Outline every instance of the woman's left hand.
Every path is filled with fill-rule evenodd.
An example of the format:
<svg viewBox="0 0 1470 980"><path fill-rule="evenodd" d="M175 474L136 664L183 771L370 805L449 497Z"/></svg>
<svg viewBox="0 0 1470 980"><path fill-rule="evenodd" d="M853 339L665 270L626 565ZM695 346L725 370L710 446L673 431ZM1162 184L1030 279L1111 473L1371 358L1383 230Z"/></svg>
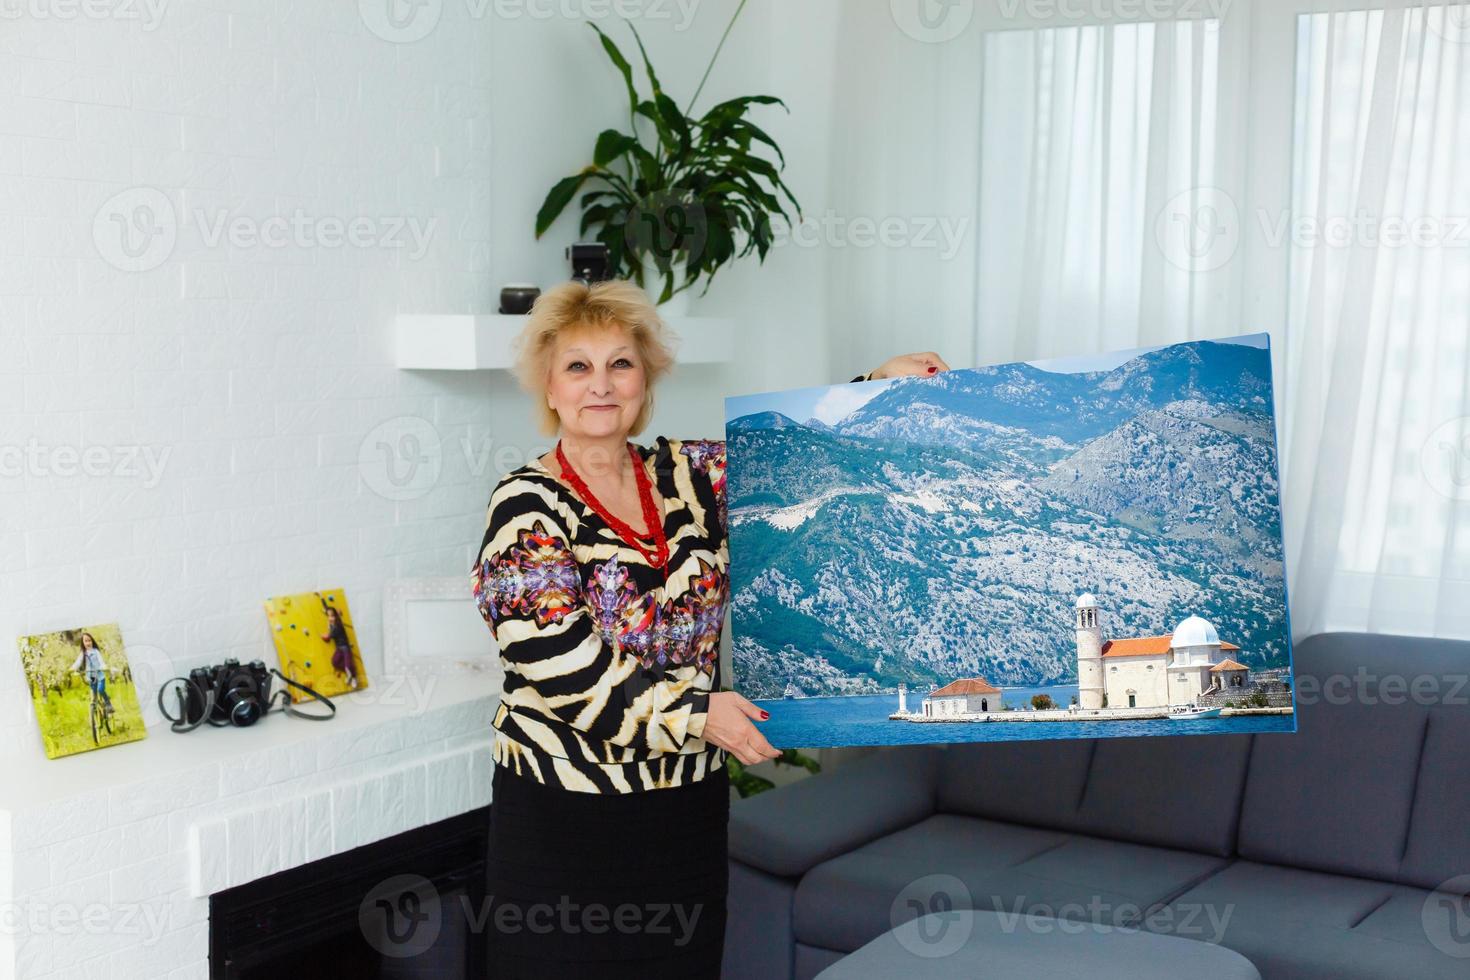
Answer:
<svg viewBox="0 0 1470 980"><path fill-rule="evenodd" d="M949 366L934 351L927 351L900 355L893 357L886 361L869 375L869 380L874 380L904 376L926 376L949 370Z"/></svg>

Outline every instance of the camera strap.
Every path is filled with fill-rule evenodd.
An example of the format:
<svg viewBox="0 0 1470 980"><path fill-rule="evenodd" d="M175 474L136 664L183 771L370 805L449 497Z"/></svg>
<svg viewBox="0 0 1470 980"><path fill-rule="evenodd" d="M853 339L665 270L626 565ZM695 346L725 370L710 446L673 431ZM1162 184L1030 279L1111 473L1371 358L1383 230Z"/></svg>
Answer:
<svg viewBox="0 0 1470 980"><path fill-rule="evenodd" d="M170 721L171 730L178 733L189 732L207 723L214 727L230 727L230 721L214 718L214 710L218 697L217 689L203 687L187 677L176 677L160 686L158 693L158 705L163 716ZM306 693L312 699L326 705L329 710L326 714L304 712L294 707L292 695L284 690L278 690L270 695L262 713L269 713L278 697L284 711L290 715L308 720L332 720L338 708L330 699L309 687L292 680L271 667L270 672L286 683ZM192 722L188 720L186 689L184 685L190 685L203 696L204 704L201 715ZM169 686L177 681L179 685L174 688L178 704L178 715L171 714L165 702L165 696Z"/></svg>
<svg viewBox="0 0 1470 980"><path fill-rule="evenodd" d="M279 696L284 711L292 716L310 720L329 720L334 717L337 709L335 705L330 699L309 687L292 680L274 668L270 668L271 673L278 677L287 684L303 691L317 701L324 703L330 711L324 714L303 712L293 706L293 695L281 689L271 695L272 702Z"/></svg>
<svg viewBox="0 0 1470 980"><path fill-rule="evenodd" d="M178 733L190 732L207 722L216 727L225 727L229 723L216 720L212 717L217 694L212 688L204 692L205 704L201 716L193 722L187 721L187 699L183 685L195 683L188 677L175 677L160 686L157 699L161 714L171 722L171 730ZM175 688L178 702L178 716L171 715L165 704L165 695L169 685L179 681L181 685ZM197 690L199 685L194 685Z"/></svg>

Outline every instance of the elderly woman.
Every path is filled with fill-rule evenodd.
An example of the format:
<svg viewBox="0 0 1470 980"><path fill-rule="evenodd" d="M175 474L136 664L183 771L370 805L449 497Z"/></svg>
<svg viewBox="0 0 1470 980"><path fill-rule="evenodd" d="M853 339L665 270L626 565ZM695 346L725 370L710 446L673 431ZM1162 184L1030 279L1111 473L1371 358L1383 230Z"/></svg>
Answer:
<svg viewBox="0 0 1470 980"><path fill-rule="evenodd" d="M718 650L728 594L724 442L659 438L647 449L629 442L650 420L654 385L674 364L659 317L642 290L630 282L570 282L539 296L519 342L517 376L535 396L547 434L560 434L555 450L504 476L491 494L483 540L471 575L476 602L498 642L506 674L502 701L496 712L489 887L491 977L718 977L725 929L729 753L748 765L779 755L753 723L768 716L739 693L718 691ZM933 352L893 357L866 378L934 374L948 368Z"/></svg>

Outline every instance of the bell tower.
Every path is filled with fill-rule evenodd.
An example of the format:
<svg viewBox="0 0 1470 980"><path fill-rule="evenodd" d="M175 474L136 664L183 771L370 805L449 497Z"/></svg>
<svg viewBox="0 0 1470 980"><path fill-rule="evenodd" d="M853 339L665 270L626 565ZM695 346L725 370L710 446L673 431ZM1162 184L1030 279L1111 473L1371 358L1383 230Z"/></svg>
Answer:
<svg viewBox="0 0 1470 980"><path fill-rule="evenodd" d="M1104 697L1104 678L1102 660L1102 641L1096 598L1090 593L1084 593L1075 603L1075 623L1078 664L1078 700L1080 709L1099 709L1103 707Z"/></svg>

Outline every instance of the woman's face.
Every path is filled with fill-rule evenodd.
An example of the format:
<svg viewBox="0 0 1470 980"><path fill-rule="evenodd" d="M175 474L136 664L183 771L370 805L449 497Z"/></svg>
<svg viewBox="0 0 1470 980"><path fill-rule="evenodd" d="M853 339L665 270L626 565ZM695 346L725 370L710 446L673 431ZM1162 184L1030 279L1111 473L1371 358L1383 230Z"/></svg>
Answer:
<svg viewBox="0 0 1470 980"><path fill-rule="evenodd" d="M643 405L646 384L643 364L632 338L624 327L613 325L577 330L558 340L552 358L547 388L548 403L558 413L563 435L586 438L627 437Z"/></svg>
<svg viewBox="0 0 1470 980"><path fill-rule="evenodd" d="M95 648L95 644L90 634L83 633L81 639L83 649Z"/></svg>

